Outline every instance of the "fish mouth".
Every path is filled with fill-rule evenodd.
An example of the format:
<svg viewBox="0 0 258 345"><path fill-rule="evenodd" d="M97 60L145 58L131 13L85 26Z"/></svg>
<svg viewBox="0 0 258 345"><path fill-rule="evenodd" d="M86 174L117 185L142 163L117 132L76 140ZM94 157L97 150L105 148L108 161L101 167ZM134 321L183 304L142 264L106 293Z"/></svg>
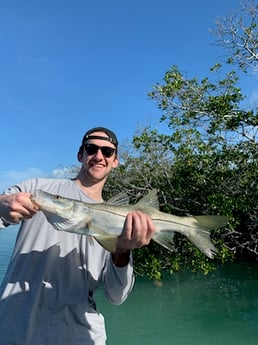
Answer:
<svg viewBox="0 0 258 345"><path fill-rule="evenodd" d="M41 208L40 204L35 201L37 200L35 200L33 195L31 195L30 198L33 205L40 210L41 210Z"/></svg>

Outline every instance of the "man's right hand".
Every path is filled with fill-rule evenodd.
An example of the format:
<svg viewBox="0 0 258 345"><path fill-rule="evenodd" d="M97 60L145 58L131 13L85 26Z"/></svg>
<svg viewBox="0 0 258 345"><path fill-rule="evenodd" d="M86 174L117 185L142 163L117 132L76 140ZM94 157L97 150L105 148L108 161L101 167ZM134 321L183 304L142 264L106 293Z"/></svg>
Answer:
<svg viewBox="0 0 258 345"><path fill-rule="evenodd" d="M32 217L39 209L36 205L32 203L31 198L31 193L19 192L18 193L7 195L0 195L0 217L3 217L5 221L13 224L18 223L24 219L28 219Z"/></svg>

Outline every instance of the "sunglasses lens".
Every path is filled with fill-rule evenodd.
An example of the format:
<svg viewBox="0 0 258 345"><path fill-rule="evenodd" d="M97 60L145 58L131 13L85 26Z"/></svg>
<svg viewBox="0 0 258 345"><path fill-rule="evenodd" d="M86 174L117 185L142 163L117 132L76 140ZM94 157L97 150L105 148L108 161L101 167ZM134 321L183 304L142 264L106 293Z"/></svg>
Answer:
<svg viewBox="0 0 258 345"><path fill-rule="evenodd" d="M92 155L96 154L98 150L98 146L97 145L89 144L85 144L85 151L86 151L88 155Z"/></svg>
<svg viewBox="0 0 258 345"><path fill-rule="evenodd" d="M104 156L108 158L112 156L115 151L115 149L108 147L102 147L100 148L103 155Z"/></svg>
<svg viewBox="0 0 258 345"><path fill-rule="evenodd" d="M100 149L104 157L109 158L114 154L115 150L114 148L108 147L106 146L100 147L94 144L85 144L84 146L86 151L88 155L93 155L97 153L99 149Z"/></svg>

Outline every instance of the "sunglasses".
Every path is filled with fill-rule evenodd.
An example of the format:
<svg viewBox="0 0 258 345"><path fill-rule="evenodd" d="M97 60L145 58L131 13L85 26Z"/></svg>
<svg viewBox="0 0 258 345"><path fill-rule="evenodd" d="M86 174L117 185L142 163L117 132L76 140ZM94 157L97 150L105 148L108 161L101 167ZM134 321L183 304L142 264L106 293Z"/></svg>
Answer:
<svg viewBox="0 0 258 345"><path fill-rule="evenodd" d="M103 146L101 147L94 144L84 144L84 148L87 154L89 155L93 155L97 153L99 149L100 150L101 150L102 155L107 158L109 158L113 155L116 150L116 149L111 147L105 146Z"/></svg>

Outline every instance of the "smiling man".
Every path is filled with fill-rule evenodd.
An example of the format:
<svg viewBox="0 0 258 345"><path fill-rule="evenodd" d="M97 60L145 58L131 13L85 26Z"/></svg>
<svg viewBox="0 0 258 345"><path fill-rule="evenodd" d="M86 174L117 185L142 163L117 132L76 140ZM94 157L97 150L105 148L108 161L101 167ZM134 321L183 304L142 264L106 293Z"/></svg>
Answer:
<svg viewBox="0 0 258 345"><path fill-rule="evenodd" d="M10 224L22 222L11 260L0 290L0 333L1 345L91 345L104 345L106 341L106 334L103 316L97 311L94 299L94 293L99 286L103 286L105 295L111 303L120 304L127 298L133 287L134 279L131 250L148 244L155 231L151 218L139 211L132 212L127 215L121 235L118 240L115 253L110 254L93 239L86 236L55 230L47 221L43 213L37 209L31 200L31 195L38 189L65 197L85 202L103 202L102 191L110 171L118 166L118 141L116 136L111 130L101 127L97 127L87 131L83 138L77 156L81 166L78 176L74 179L32 179L11 187L0 196L0 227L4 228Z"/></svg>

